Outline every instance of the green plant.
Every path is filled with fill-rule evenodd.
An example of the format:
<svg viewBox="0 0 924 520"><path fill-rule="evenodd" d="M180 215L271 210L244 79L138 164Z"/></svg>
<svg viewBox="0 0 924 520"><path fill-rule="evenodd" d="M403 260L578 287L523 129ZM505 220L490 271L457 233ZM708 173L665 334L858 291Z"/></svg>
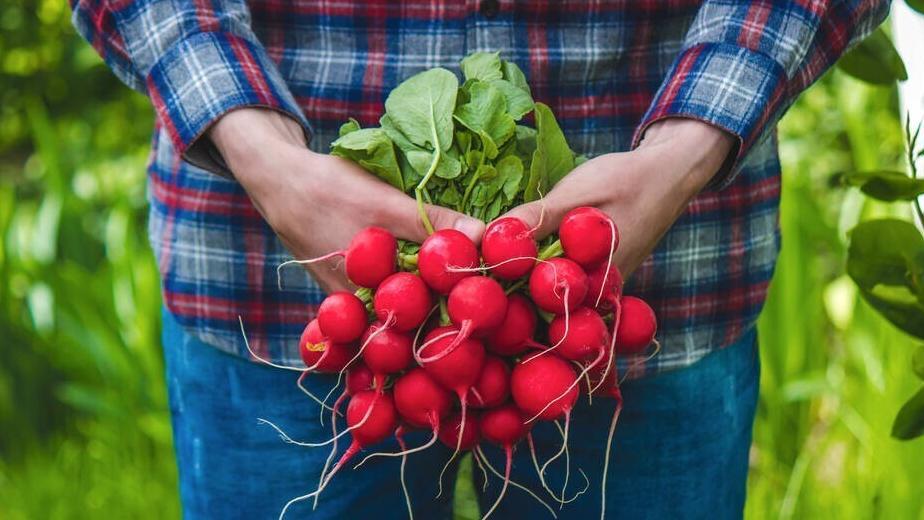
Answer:
<svg viewBox="0 0 924 520"><path fill-rule="evenodd" d="M867 302L895 326L918 339L924 339L924 239L919 228L907 220L891 218L883 218L862 222L851 230L847 261L847 272L860 289L860 293ZM924 192L924 180L918 178L916 160L924 155L924 148L918 149L917 145L921 126L911 132L910 121L906 120L905 131L907 146L906 161L911 174L892 170L879 170L852 172L839 176L842 182L859 188L867 196L885 202L901 201L912 202L919 225L924 224L924 212L919 199ZM893 425L892 433L895 438L906 440L924 435L924 386L900 410ZM912 368L924 381L924 347L919 347L912 359Z"/></svg>

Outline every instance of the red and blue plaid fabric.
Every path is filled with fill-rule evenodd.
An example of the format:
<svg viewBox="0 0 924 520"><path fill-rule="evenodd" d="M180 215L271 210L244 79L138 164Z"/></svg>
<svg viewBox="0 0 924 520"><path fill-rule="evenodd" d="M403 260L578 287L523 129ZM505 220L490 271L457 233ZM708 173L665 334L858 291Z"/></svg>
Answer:
<svg viewBox="0 0 924 520"><path fill-rule="evenodd" d="M152 0L148 1L77 1L74 5L74 24L125 83L149 95L156 110L157 127L149 169L150 237L161 270L165 304L180 323L205 342L232 353L247 355L236 318L243 315L253 348L277 362L300 365L296 339L322 297L320 289L298 268L285 271L284 290L277 290L275 267L290 257L237 183L209 172L221 169L221 162L203 133L220 116L240 106L263 106L288 113L303 124L315 150L326 151L340 124L352 115L364 125L376 125L388 92L404 79L426 68L441 66L455 71L462 56L477 50L497 50L524 69L537 99L552 106L573 148L590 156L632 148L647 125L663 117L699 118L741 138L734 164L697 198L631 280L627 290L651 301L659 317L662 352L644 368L650 373L689 365L709 352L732 343L752 327L763 304L779 248L778 221L780 174L774 126L797 95L815 80L851 45L874 29L888 13L888 1L687 1L681 0L585 1L298 1Z"/></svg>

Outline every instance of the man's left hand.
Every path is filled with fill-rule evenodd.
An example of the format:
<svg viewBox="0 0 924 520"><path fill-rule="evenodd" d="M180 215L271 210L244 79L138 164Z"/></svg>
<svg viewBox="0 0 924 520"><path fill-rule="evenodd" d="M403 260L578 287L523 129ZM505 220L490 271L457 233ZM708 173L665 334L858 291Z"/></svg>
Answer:
<svg viewBox="0 0 924 520"><path fill-rule="evenodd" d="M686 209L690 200L699 193L721 167L736 141L733 136L711 125L692 119L673 118L659 121L649 127L640 146L631 152L606 154L587 161L565 177L541 200L522 205L505 214L524 220L531 228L542 222L536 233L537 240L556 230L560 221L569 210L581 206L597 207L612 217L620 232L620 243L613 259L625 277L634 271L650 254L661 238Z"/></svg>

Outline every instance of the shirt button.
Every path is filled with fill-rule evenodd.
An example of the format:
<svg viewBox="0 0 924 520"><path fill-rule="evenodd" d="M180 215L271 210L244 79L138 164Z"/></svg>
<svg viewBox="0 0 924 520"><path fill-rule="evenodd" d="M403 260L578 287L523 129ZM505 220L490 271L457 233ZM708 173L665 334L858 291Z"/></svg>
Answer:
<svg viewBox="0 0 924 520"><path fill-rule="evenodd" d="M487 19L493 19L499 14L500 6L498 0L482 0L480 4L479 11L482 16Z"/></svg>

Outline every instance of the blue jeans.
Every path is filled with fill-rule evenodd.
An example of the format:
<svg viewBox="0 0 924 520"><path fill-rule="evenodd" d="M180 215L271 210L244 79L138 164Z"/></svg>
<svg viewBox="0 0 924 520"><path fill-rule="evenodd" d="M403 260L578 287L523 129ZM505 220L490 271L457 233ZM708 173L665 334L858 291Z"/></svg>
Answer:
<svg viewBox="0 0 924 520"><path fill-rule="evenodd" d="M323 428L318 422L319 408L294 386L298 373L262 366L218 351L186 334L168 313L164 313L164 341L168 387L184 515L188 520L219 518L274 518L289 499L313 491L330 447L306 448L283 442L272 428L257 422L258 417L272 421L295 439L314 443L331 437L329 415ZM713 353L688 368L623 384L625 404L616 431L607 483L607 516L617 518L741 518L744 505L750 440L758 393L759 367L755 331L751 332L735 345ZM376 457L357 470L345 466L325 490L315 511L309 499L289 508L286 518L407 518L407 512L399 479L400 458ZM592 483L586 493L557 512L560 518L599 518L600 484L605 439L613 409L612 401L597 398L591 408L583 399L572 413L569 447L572 467L568 495L584 487L577 467L584 471ZM451 518L453 471L447 471L445 494L437 500L437 475L451 452L440 444L408 457L406 480L417 519ZM492 518L552 518L545 509L521 490L511 487ZM550 497L542 491L524 442L515 452L512 479L527 486L551 503ZM561 436L553 424L543 422L532 430L542 460L559 449ZM500 492L500 481L492 476L486 491L481 492L481 472L472 471L483 512ZM333 383L332 376L310 375L304 384L316 394L325 395ZM564 471L562 458L547 470L547 482L560 492ZM503 456L497 448L485 447L493 467L503 472ZM430 436L426 431L407 434L408 446L419 446ZM367 451L398 451L395 441L388 441ZM341 450L349 440L344 435Z"/></svg>

